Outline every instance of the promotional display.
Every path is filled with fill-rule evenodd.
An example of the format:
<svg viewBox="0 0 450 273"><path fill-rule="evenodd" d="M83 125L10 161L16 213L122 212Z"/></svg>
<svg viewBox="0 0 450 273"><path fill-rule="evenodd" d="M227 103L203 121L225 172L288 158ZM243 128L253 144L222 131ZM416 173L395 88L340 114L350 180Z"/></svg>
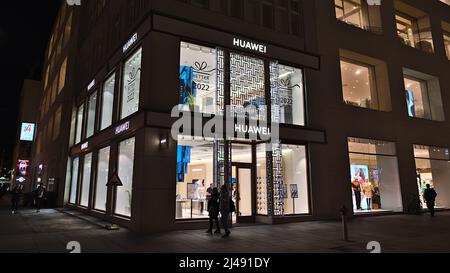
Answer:
<svg viewBox="0 0 450 273"><path fill-rule="evenodd" d="M23 141L32 141L34 140L35 124L33 123L22 123L21 130L20 140Z"/></svg>
<svg viewBox="0 0 450 273"><path fill-rule="evenodd" d="M29 176L29 172L30 162L29 160L18 160L17 165L17 170L18 176L24 177L28 177Z"/></svg>

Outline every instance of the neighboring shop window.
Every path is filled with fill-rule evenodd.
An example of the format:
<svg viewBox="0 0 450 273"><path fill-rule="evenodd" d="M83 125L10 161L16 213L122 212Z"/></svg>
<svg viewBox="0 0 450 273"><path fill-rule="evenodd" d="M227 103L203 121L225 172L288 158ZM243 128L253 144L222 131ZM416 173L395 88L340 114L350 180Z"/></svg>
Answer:
<svg viewBox="0 0 450 273"><path fill-rule="evenodd" d="M176 207L176 219L195 219L208 218L207 202L206 198L207 190L214 182L214 142L201 139L193 139L190 137L183 138L179 137L178 141L177 156L177 169L176 180L177 184Z"/></svg>
<svg viewBox="0 0 450 273"><path fill-rule="evenodd" d="M290 124L302 126L305 126L304 103L304 90L302 70L297 68L283 65L273 62L271 65L271 81L276 81L276 84L272 84L271 97L272 95L272 121L284 124Z"/></svg>
<svg viewBox="0 0 450 273"><path fill-rule="evenodd" d="M84 207L88 207L89 205L89 199L90 187L91 177L92 157L92 153L85 155L84 159L83 170L82 178L81 183L81 188L80 205Z"/></svg>
<svg viewBox="0 0 450 273"><path fill-rule="evenodd" d="M123 185L124 186L117 187L117 193L115 207L115 214L128 217L131 217L132 196L133 180L134 163L135 149L135 138L131 138L120 143L119 147L118 170L118 175Z"/></svg>
<svg viewBox="0 0 450 273"><path fill-rule="evenodd" d="M97 92L95 92L89 97L88 106L87 121L87 125L86 138L88 138L92 136L94 134L95 130L96 111L97 101Z"/></svg>
<svg viewBox="0 0 450 273"><path fill-rule="evenodd" d="M370 31L377 33L381 33L382 31L380 5L369 5L367 0L335 0L335 4L336 16L337 19L351 25Z"/></svg>
<svg viewBox="0 0 450 273"><path fill-rule="evenodd" d="M104 130L112 124L113 110L114 99L115 79L115 74L114 74L109 78L108 78L104 84L103 88L102 97L101 121L100 130Z"/></svg>
<svg viewBox="0 0 450 273"><path fill-rule="evenodd" d="M383 141L354 138L348 138L351 178L350 185L352 189L353 199L353 204L355 213L360 213L376 211L392 211L399 212L403 210L400 188L400 182L398 170L398 160L397 160L395 143Z"/></svg>
<svg viewBox="0 0 450 273"><path fill-rule="evenodd" d="M70 193L69 203L74 204L76 203L77 195L78 184L79 166L79 159L78 157L73 159L72 164L71 182Z"/></svg>
<svg viewBox="0 0 450 273"><path fill-rule="evenodd" d="M218 114L220 109L223 109L223 93L219 94L217 82L218 81L217 74L217 50L213 48L182 42L181 47L180 72L180 109L187 111L196 111L209 114Z"/></svg>
<svg viewBox="0 0 450 273"><path fill-rule="evenodd" d="M449 208L450 206L450 187L450 164L449 162L450 158L449 149L445 148L425 146L421 145L414 145L414 152L416 165L418 186L421 203L422 208L427 208L423 195L428 183L433 189L435 189L438 195L436 201L437 207L444 208Z"/></svg>
<svg viewBox="0 0 450 273"><path fill-rule="evenodd" d="M76 133L75 144L77 144L81 142L82 136L83 123L84 109L84 105L81 105L78 109L77 114Z"/></svg>
<svg viewBox="0 0 450 273"><path fill-rule="evenodd" d="M309 200L308 177L307 169L308 165L307 160L306 147L304 146L281 144L282 160L281 165L283 176L284 215L308 214L310 212L309 207Z"/></svg>
<svg viewBox="0 0 450 273"><path fill-rule="evenodd" d="M94 209L102 211L106 211L107 193L107 185L109 176L109 168L110 150L110 146L100 150L98 154L97 177L96 181L95 198Z"/></svg>
<svg viewBox="0 0 450 273"><path fill-rule="evenodd" d="M140 81L141 77L141 69L142 49L140 49L126 61L124 66L123 83L122 95L121 110L121 119L125 118L135 113L139 110Z"/></svg>
<svg viewBox="0 0 450 273"><path fill-rule="evenodd" d="M439 78L416 71L410 69L404 68L404 79L406 91L406 95L408 114L409 117L420 118L438 121L445 121L445 117L443 107L441 95Z"/></svg>

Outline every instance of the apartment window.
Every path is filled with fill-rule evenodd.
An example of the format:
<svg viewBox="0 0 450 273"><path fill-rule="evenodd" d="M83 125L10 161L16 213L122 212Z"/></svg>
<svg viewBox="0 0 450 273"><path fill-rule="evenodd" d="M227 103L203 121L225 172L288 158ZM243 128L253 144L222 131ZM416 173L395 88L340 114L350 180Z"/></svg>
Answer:
<svg viewBox="0 0 450 273"><path fill-rule="evenodd" d="M380 7L379 5L368 5L367 0L335 0L335 4L336 18L341 21L354 26L360 28L377 33L381 33L382 29Z"/></svg>
<svg viewBox="0 0 450 273"><path fill-rule="evenodd" d="M450 193L450 174L450 154L448 148L426 146L422 145L414 145L414 151L416 167L418 188L422 208L426 208L427 206L423 196L424 192L428 184L437 191L438 195L436 202L437 207L444 208L450 207L450 199L448 193Z"/></svg>
<svg viewBox="0 0 450 273"><path fill-rule="evenodd" d="M109 177L109 170L110 150L110 146L100 150L98 154L97 175L95 192L95 196L94 209L102 211L106 211L107 195L108 190L106 185L107 185Z"/></svg>
<svg viewBox="0 0 450 273"><path fill-rule="evenodd" d="M405 45L422 50L426 52L433 53L434 51L433 41L429 16L425 13L401 2L397 0L395 3L396 13L395 17L398 36Z"/></svg>
<svg viewBox="0 0 450 273"><path fill-rule="evenodd" d="M112 124L113 114L114 95L115 83L115 74L111 75L106 81L103 86L102 98L101 119L101 124L100 129L103 130L110 126Z"/></svg>
<svg viewBox="0 0 450 273"><path fill-rule="evenodd" d="M74 158L72 162L72 168L71 181L70 192L69 203L74 204L76 204L77 198L78 181L79 169L79 158L77 157L78 158Z"/></svg>
<svg viewBox="0 0 450 273"><path fill-rule="evenodd" d="M345 50L341 50L341 59L340 63L341 69L342 86L344 102L348 105L365 108L383 111L391 111L391 106L388 76L386 63L382 61Z"/></svg>
<svg viewBox="0 0 450 273"><path fill-rule="evenodd" d="M141 67L142 49L138 49L125 63L123 77L122 95L121 112L121 119L125 118L135 113L139 110L140 81L141 75Z"/></svg>
<svg viewBox="0 0 450 273"><path fill-rule="evenodd" d="M408 116L415 118L420 118L438 121L444 121L445 119L441 95L439 78L416 71L405 68L403 69L404 75L404 79Z"/></svg>
<svg viewBox="0 0 450 273"><path fill-rule="evenodd" d="M382 211L392 211L399 212L403 210L400 186L400 181L397 156L395 143L385 141L356 138L348 138L350 166L351 185L354 213L362 213Z"/></svg>
<svg viewBox="0 0 450 273"><path fill-rule="evenodd" d="M131 138L120 143L119 147L118 170L118 174L122 182L123 186L117 188L117 191L115 207L115 214L127 217L131 217L132 196L133 182L133 177L135 149L135 138Z"/></svg>
<svg viewBox="0 0 450 273"><path fill-rule="evenodd" d="M78 108L77 113L76 131L75 134L75 144L77 144L81 142L82 137L83 123L84 109L84 105L82 105Z"/></svg>
<svg viewBox="0 0 450 273"><path fill-rule="evenodd" d="M88 138L92 136L94 134L95 130L96 111L97 101L97 92L94 92L89 98L88 104L87 123L86 134L86 138Z"/></svg>
<svg viewBox="0 0 450 273"><path fill-rule="evenodd" d="M61 66L61 67L59 75L59 82L58 89L58 93L59 95L61 91L65 86L66 75L67 65L67 56Z"/></svg>

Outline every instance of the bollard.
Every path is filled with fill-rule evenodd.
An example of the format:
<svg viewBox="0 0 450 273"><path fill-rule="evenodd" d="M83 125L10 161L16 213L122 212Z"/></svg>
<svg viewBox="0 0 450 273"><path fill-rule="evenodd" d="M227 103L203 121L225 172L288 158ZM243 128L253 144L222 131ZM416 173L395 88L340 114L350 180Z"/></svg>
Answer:
<svg viewBox="0 0 450 273"><path fill-rule="evenodd" d="M347 212L348 212L346 207L345 205L341 207L342 226L343 232L343 240L345 241L349 241L348 238L347 218Z"/></svg>

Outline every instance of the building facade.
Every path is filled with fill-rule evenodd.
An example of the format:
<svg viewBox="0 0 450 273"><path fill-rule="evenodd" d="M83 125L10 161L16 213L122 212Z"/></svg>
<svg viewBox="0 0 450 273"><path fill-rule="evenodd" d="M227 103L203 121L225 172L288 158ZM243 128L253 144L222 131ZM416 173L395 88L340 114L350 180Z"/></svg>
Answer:
<svg viewBox="0 0 450 273"><path fill-rule="evenodd" d="M432 184L439 193L438 207L448 208L450 199L449 126L450 118L445 110L448 103L449 40L450 7L442 1L386 0L380 5L364 0L304 1L152 0L90 1L73 8L78 15L77 38L74 43L74 62L69 89L74 91L67 101L71 113L64 116L63 122L70 131L57 149L62 159L56 163L66 171L60 177L65 190L59 201L67 206L127 227L140 233L203 227L208 216L207 209L208 188L227 184L236 203L235 223L278 223L338 218L342 206L353 209L354 215L416 211L422 207L420 196L424 184ZM182 123L183 127L174 133L172 129Z"/></svg>

